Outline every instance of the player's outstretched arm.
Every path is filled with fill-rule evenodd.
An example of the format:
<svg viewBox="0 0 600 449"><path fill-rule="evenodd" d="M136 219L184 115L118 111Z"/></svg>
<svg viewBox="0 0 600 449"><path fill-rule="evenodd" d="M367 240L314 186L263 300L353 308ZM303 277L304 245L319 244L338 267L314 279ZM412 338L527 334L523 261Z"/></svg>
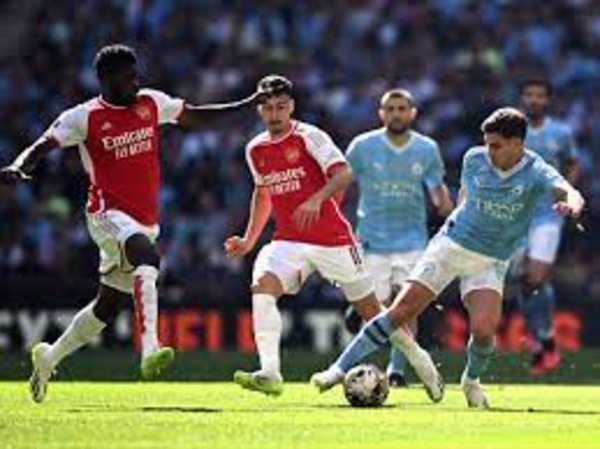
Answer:
<svg viewBox="0 0 600 449"><path fill-rule="evenodd" d="M252 94L244 99L232 102L201 105L190 105L186 104L178 122L181 127L193 128L201 126L209 122L225 116L230 112L244 108L248 106L257 105L267 97L273 95L277 94L279 89L283 89L283 86L274 86L276 87L260 88Z"/></svg>
<svg viewBox="0 0 600 449"><path fill-rule="evenodd" d="M253 249L270 217L272 209L272 203L268 187L256 185L254 190L251 202L249 218L244 237L232 236L225 241L224 246L228 257L233 258L241 257L248 253Z"/></svg>
<svg viewBox="0 0 600 449"><path fill-rule="evenodd" d="M57 143L51 137L43 136L32 145L19 154L13 162L9 165L0 169L0 183L9 185L13 185L22 182L27 181L31 179L31 174L41 159L49 152L58 147Z"/></svg>

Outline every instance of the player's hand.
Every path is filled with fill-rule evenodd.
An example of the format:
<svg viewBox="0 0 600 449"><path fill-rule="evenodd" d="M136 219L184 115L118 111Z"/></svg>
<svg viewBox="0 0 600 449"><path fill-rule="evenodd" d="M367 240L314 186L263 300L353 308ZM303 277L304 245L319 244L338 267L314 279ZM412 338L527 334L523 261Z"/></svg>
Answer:
<svg viewBox="0 0 600 449"><path fill-rule="evenodd" d="M570 216L574 218L579 218L581 214L583 207L583 203L575 205L569 203L565 201L558 201L553 206L554 210L561 215L566 216Z"/></svg>
<svg viewBox="0 0 600 449"><path fill-rule="evenodd" d="M0 184L10 185L14 185L22 182L26 182L32 180L31 176L22 171L19 167L13 165L9 165L0 169Z"/></svg>
<svg viewBox="0 0 600 449"><path fill-rule="evenodd" d="M305 230L315 225L319 218L322 202L319 198L313 196L298 206L293 215L293 218L299 230Z"/></svg>
<svg viewBox="0 0 600 449"><path fill-rule="evenodd" d="M232 236L227 239L224 243L224 247L227 257L233 259L242 257L251 251L252 248L246 240L238 236Z"/></svg>

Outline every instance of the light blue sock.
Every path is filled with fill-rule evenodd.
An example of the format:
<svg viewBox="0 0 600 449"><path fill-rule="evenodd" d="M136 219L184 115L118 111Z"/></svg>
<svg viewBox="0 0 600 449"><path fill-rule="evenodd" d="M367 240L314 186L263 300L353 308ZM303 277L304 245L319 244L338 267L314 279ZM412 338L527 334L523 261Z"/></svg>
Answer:
<svg viewBox="0 0 600 449"><path fill-rule="evenodd" d="M392 347L390 351L390 358L389 363L387 369L387 373L399 373L404 374L406 363L406 358L403 352L399 350L394 347Z"/></svg>
<svg viewBox="0 0 600 449"><path fill-rule="evenodd" d="M483 345L477 344L471 335L467 349L467 363L465 369L466 374L469 379L479 379L482 374L486 372L495 349L494 343Z"/></svg>
<svg viewBox="0 0 600 449"><path fill-rule="evenodd" d="M553 287L549 284L545 284L540 289L528 296L519 296L521 311L525 320L526 326L528 331L539 345L553 335L553 320L555 308L555 295Z"/></svg>
<svg viewBox="0 0 600 449"><path fill-rule="evenodd" d="M387 312L382 312L368 322L360 331L348 345L335 363L343 372L346 372L366 357L381 347L388 343L390 334L394 332L395 329L389 317Z"/></svg>

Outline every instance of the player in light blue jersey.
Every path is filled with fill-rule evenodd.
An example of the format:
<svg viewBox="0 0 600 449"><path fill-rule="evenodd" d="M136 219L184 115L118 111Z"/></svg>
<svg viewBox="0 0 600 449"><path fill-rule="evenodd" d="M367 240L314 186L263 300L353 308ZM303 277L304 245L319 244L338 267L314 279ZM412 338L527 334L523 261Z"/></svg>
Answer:
<svg viewBox="0 0 600 449"><path fill-rule="evenodd" d="M404 89L395 89L385 92L380 101L379 116L383 127L361 134L351 141L346 156L352 167L360 192L357 214L357 234L365 251L365 259L375 281L376 295L381 302L388 305L408 276L428 242L427 219L425 187L429 193L432 203L441 215L447 216L453 208L444 180L444 168L438 145L433 139L410 129L418 113L412 95ZM387 372L390 386L406 386L404 374L405 356L393 347ZM410 328L416 335L416 322Z"/></svg>
<svg viewBox="0 0 600 449"><path fill-rule="evenodd" d="M555 343L553 327L553 318L555 306L555 296L551 281L551 270L557 254L564 220L552 207L552 198L548 199L537 207L528 232L526 249L515 258L516 272L521 271L521 288L518 296L520 305L528 330L535 342L532 360L529 372L533 375L541 375L557 369L560 364L560 356ZM575 184L578 172L578 166L575 147L571 131L568 125L550 117L547 114L552 93L552 85L544 79L535 78L524 81L520 87L522 108L530 121L525 140L525 146L538 154L549 164L561 172L571 184Z"/></svg>
<svg viewBox="0 0 600 449"><path fill-rule="evenodd" d="M460 277L462 299L468 313L471 334L467 350L467 362L461 378L462 389L470 407L488 408L488 402L480 383L480 376L485 373L494 350L494 338L501 316L504 279L510 258L528 229L536 208L552 193L555 198L554 208L559 214L579 216L584 204L582 196L550 165L535 153L524 149L527 119L521 112L512 108L501 108L492 113L482 124L485 146L472 148L464 155L461 179L461 192L458 206L448 218L443 227L429 244L391 308L369 321L330 368L313 376L311 382L322 392L341 382L346 371L368 355L388 342L403 350L409 343L405 329L409 322L421 313L454 278ZM408 360L412 357L411 350L404 350Z"/></svg>

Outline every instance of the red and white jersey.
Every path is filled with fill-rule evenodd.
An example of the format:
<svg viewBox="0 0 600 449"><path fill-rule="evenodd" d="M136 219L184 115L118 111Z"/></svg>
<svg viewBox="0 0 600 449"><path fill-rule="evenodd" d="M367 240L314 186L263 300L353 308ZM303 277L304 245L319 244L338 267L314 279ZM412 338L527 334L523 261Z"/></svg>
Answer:
<svg viewBox="0 0 600 449"><path fill-rule="evenodd" d="M110 209L116 209L126 213L144 225L151 226L158 223L158 199L160 183L159 144L159 124L176 123L184 107L184 100L173 98L162 92L150 89L141 89L138 94L136 102L132 106L121 107L110 104L98 97L76 106L62 113L45 133L61 147L78 146L81 159L90 180L90 185L87 208L87 213L95 213Z"/></svg>
<svg viewBox="0 0 600 449"><path fill-rule="evenodd" d="M276 228L273 240L285 240L327 246L337 246L355 244L355 240L349 223L343 215L336 200L331 198L323 204L318 222L308 229L298 229L292 216L296 208L324 186L327 182L327 173L334 165L347 163L345 158L328 134L314 126L300 122L293 122L291 130L284 136L276 140L272 140L267 132L263 132L249 142L246 149L246 157L256 185L268 186L271 197Z"/></svg>

